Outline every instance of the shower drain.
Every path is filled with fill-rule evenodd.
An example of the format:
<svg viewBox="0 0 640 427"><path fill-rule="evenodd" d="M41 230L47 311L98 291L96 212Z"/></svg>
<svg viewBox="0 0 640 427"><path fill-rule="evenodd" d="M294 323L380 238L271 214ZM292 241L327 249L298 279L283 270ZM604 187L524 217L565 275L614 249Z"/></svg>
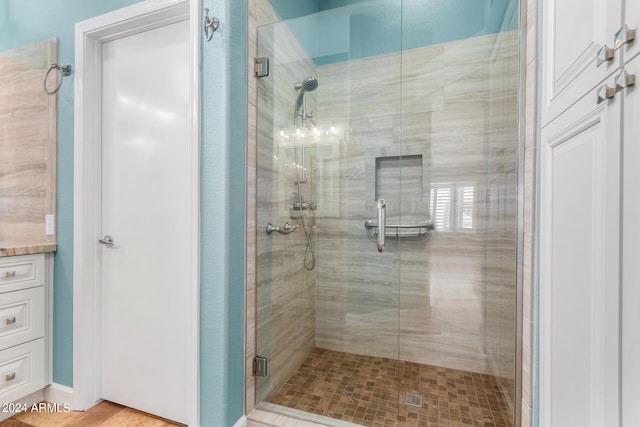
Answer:
<svg viewBox="0 0 640 427"><path fill-rule="evenodd" d="M407 393L405 399L405 404L408 405L418 407L423 407L423 396L420 395Z"/></svg>

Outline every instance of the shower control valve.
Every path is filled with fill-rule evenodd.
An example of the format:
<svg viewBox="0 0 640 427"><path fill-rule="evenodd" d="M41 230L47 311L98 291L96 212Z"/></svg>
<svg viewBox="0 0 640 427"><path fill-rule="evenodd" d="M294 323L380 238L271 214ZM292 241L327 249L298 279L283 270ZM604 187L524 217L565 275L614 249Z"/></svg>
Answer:
<svg viewBox="0 0 640 427"><path fill-rule="evenodd" d="M287 222L281 227L277 226L274 226L270 223L267 224L266 229L266 233L269 235L275 232L282 234L289 234L297 229L299 227L296 225L292 225Z"/></svg>

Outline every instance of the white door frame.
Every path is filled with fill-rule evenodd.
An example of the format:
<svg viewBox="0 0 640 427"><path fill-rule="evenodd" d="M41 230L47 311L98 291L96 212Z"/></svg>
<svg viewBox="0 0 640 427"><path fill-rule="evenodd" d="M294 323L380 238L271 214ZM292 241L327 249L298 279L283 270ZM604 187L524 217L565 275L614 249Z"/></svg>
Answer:
<svg viewBox="0 0 640 427"><path fill-rule="evenodd" d="M184 399L188 403L189 425L197 426L199 422L199 263L200 233L199 227L200 127L200 0L148 0L75 24L75 115L74 178L73 331L73 409L87 410L101 399L100 318L101 256L97 239L101 237L101 55L103 43L190 18L190 134L189 143L191 171L188 177L190 220L184 227L188 238L191 264L187 266L184 285L185 291L190 293L191 309L190 327L188 331L190 344L185 350L188 354L189 366L183 367L188 378L190 392Z"/></svg>

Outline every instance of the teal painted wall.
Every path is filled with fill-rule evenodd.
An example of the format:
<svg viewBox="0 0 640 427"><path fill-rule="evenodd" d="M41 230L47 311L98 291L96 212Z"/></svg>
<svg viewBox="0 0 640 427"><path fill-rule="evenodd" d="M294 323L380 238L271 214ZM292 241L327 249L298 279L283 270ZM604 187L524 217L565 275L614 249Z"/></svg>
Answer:
<svg viewBox="0 0 640 427"><path fill-rule="evenodd" d="M318 11L318 0L269 0L274 9L283 20L295 18L314 13Z"/></svg>
<svg viewBox="0 0 640 427"><path fill-rule="evenodd" d="M205 0L201 4L221 19L221 26L211 42L202 44L201 245L201 426L206 427L231 426L243 415L244 383L244 274L246 94L246 0ZM53 378L56 383L72 387L73 383L73 153L74 80L73 75L64 79L58 98L58 249L55 255L54 300ZM0 0L0 52L53 37L59 39L59 64L74 64L74 23L135 3L139 0Z"/></svg>
<svg viewBox="0 0 640 427"><path fill-rule="evenodd" d="M437 44L514 29L518 28L517 0L343 0L317 0L317 9L319 13L312 15L291 13L288 24L299 41L318 65L350 60L424 46ZM284 0L269 0L282 17L285 8ZM505 16L511 8L517 12L505 23Z"/></svg>
<svg viewBox="0 0 640 427"><path fill-rule="evenodd" d="M230 119L229 131L230 156L228 161L230 173L225 187L229 193L228 205L230 216L228 250L230 256L229 269L229 297L225 305L228 309L229 326L228 335L228 345L229 361L223 369L227 377L227 388L221 396L228 403L227 414L228 425L233 425L244 414L245 377L244 373L245 363L245 308L246 234L246 181L247 111L248 105L247 70L247 20L248 12L246 0L231 0L229 4L230 37L232 41L229 51L230 89L229 103Z"/></svg>
<svg viewBox="0 0 640 427"><path fill-rule="evenodd" d="M206 0L202 5L221 18L221 25L211 42L202 44L202 72L203 80L201 172L201 381L206 381L201 388L201 426L231 426L243 415L244 389L244 287L246 168L246 128L247 106L246 0Z"/></svg>
<svg viewBox="0 0 640 427"><path fill-rule="evenodd" d="M71 387L73 382L73 317L73 167L74 147L73 143L74 125L74 83L73 74L64 80L58 95L58 120L57 213L58 249L55 255L53 331L54 335L53 348L53 382ZM59 47L58 62L63 65L75 65L74 46L75 23L137 2L139 0L113 0L94 2L79 0L1 0L0 5L0 52L50 38L58 38Z"/></svg>

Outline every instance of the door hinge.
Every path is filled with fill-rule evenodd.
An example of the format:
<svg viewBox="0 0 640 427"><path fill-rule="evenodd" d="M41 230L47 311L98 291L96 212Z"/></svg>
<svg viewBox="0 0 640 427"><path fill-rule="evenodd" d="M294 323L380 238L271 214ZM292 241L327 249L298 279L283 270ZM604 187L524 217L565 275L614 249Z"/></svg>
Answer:
<svg viewBox="0 0 640 427"><path fill-rule="evenodd" d="M253 366L253 370L254 376L266 377L268 372L267 369L268 362L266 357L256 356L254 357Z"/></svg>
<svg viewBox="0 0 640 427"><path fill-rule="evenodd" d="M254 75L259 78L269 76L269 57L260 57L258 58L254 58Z"/></svg>

